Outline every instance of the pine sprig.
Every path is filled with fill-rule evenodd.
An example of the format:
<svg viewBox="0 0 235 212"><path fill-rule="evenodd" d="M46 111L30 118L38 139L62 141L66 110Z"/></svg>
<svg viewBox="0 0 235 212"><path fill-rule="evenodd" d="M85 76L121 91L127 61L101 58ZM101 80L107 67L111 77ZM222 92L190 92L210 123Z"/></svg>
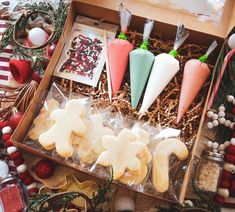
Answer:
<svg viewBox="0 0 235 212"><path fill-rule="evenodd" d="M38 208L40 204L50 197L50 195L48 194L39 194L35 196L34 197L29 199L26 211L28 212L37 211L38 211Z"/></svg>
<svg viewBox="0 0 235 212"><path fill-rule="evenodd" d="M0 47L0 52L2 52L2 51L5 47L13 42L13 35L14 25L9 25L9 26L4 32L2 35L2 37Z"/></svg>

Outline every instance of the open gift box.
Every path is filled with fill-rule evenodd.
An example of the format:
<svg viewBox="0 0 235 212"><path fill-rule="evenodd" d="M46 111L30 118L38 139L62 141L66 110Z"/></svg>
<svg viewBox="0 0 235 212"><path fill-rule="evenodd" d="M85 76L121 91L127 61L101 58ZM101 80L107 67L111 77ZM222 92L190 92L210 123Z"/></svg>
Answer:
<svg viewBox="0 0 235 212"><path fill-rule="evenodd" d="M117 12L117 4L107 0L101 1L82 1L74 0L71 4L64 31L59 41L55 52L49 64L35 96L32 102L24 116L20 124L13 134L12 139L14 141L15 145L31 153L39 156L48 158L56 162L70 167L76 169L75 165L66 163L66 161L54 158L49 154L44 154L37 149L27 145L23 142L35 117L35 111L38 110L38 106L41 102L42 93L49 90L52 81L53 73L60 57L77 15L87 16L94 19L103 20L109 23L118 24L119 22ZM156 7L156 5L146 4L141 1L126 1L126 6L133 14L133 15L129 30L132 31L142 32L142 27L144 24L147 13L149 18L156 20L156 23L153 30L153 34L163 34L165 39L174 40L176 26L170 24L177 24L175 18L178 17L185 23L186 28L193 29L189 31L191 34L186 43L193 43L197 45L208 45L212 40L216 39L218 43L218 48L214 53L214 57L211 61L211 64L215 64L216 69L216 61L220 54L220 50L223 46L224 36L232 25L227 18L223 19L221 22L222 26L226 22L228 28L224 31L220 28L215 27L212 23L208 24L208 23L199 22L197 18L191 15L183 14L179 11L169 10L169 15L163 16L159 19L158 16L164 9ZM204 107L199 111L203 114L197 114L197 132L194 136L195 140L193 140L190 149L190 157L187 161L186 170L184 170L182 179L180 181L180 187L175 198L169 198L166 196L153 196L170 201L176 201L182 203L184 199L189 179L192 161L194 157L201 132L206 111L206 105L211 92L212 83L204 91L207 95L203 102ZM228 10L235 11L235 5L233 1L228 1L225 9ZM214 81L214 71L212 71L210 82ZM150 193L146 193L146 195L151 195ZM202 28L202 32L198 30ZM187 137L183 139L186 141Z"/></svg>

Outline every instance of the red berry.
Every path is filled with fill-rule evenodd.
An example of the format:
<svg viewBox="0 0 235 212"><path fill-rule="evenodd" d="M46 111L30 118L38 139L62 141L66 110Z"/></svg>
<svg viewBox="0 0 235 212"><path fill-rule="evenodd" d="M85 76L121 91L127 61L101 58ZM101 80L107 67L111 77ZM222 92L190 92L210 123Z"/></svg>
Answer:
<svg viewBox="0 0 235 212"><path fill-rule="evenodd" d="M220 183L220 187L225 188L229 188L230 182L227 180L222 180Z"/></svg>
<svg viewBox="0 0 235 212"><path fill-rule="evenodd" d="M50 160L42 159L44 160L40 160L34 167L33 165L33 169L38 177L42 179L47 179L51 177L54 173L54 169L53 165Z"/></svg>
<svg viewBox="0 0 235 212"><path fill-rule="evenodd" d="M0 129L1 129L9 125L9 121L0 121Z"/></svg>
<svg viewBox="0 0 235 212"><path fill-rule="evenodd" d="M17 151L13 153L9 156L11 159L11 160L15 160L21 158L22 158L22 153L19 151Z"/></svg>
<svg viewBox="0 0 235 212"><path fill-rule="evenodd" d="M16 129L16 128L20 122L23 116L23 113L22 112L18 112L16 113L10 118L9 125L13 130Z"/></svg>
<svg viewBox="0 0 235 212"><path fill-rule="evenodd" d="M227 153L225 155L225 160L230 163L235 164L235 155L234 155Z"/></svg>
<svg viewBox="0 0 235 212"><path fill-rule="evenodd" d="M48 55L50 58L53 54L56 48L56 45L53 43L49 46L48 51Z"/></svg>
<svg viewBox="0 0 235 212"><path fill-rule="evenodd" d="M23 173L18 173L19 178L22 180L23 180L30 175L28 171L27 171Z"/></svg>
<svg viewBox="0 0 235 212"><path fill-rule="evenodd" d="M34 178L30 175L28 175L23 181L23 183L27 186L33 183L34 182L35 182Z"/></svg>
<svg viewBox="0 0 235 212"><path fill-rule="evenodd" d="M220 204L223 204L225 202L225 198L217 194L216 193L216 197L215 195L214 201Z"/></svg>
<svg viewBox="0 0 235 212"><path fill-rule="evenodd" d="M38 83L42 82L41 81L41 78L39 76L36 72L33 72L32 77L32 79Z"/></svg>
<svg viewBox="0 0 235 212"><path fill-rule="evenodd" d="M5 134L2 136L2 140L6 141L10 139L11 135L12 134Z"/></svg>
<svg viewBox="0 0 235 212"><path fill-rule="evenodd" d="M36 193L37 195L39 191L38 188L33 188L28 191L28 195L31 197L35 195Z"/></svg>
<svg viewBox="0 0 235 212"><path fill-rule="evenodd" d="M228 180L232 179L233 175L232 173L225 170L223 170L221 179L224 180Z"/></svg>
<svg viewBox="0 0 235 212"><path fill-rule="evenodd" d="M233 145L229 145L226 150L226 152L230 154L235 155L235 146Z"/></svg>
<svg viewBox="0 0 235 212"><path fill-rule="evenodd" d="M17 166L18 166L24 163L24 159L21 157L14 160L14 165Z"/></svg>
<svg viewBox="0 0 235 212"><path fill-rule="evenodd" d="M8 140L4 142L5 147L7 147L14 146L13 142L9 139Z"/></svg>

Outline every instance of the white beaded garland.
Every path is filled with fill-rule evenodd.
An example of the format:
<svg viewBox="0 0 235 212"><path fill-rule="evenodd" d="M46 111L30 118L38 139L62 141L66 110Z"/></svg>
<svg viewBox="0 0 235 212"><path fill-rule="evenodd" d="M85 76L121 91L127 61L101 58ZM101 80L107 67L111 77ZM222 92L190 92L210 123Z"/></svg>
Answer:
<svg viewBox="0 0 235 212"><path fill-rule="evenodd" d="M17 147L13 146L9 147L8 146L7 151L8 155L10 155L15 152L17 151Z"/></svg>
<svg viewBox="0 0 235 212"><path fill-rule="evenodd" d="M24 164L19 165L16 169L17 169L17 172L22 173L23 173L27 170L27 166Z"/></svg>
<svg viewBox="0 0 235 212"><path fill-rule="evenodd" d="M115 201L115 211L132 211L134 212L135 210L135 204L133 200L134 199L129 198L131 197L125 196L122 196L118 197Z"/></svg>
<svg viewBox="0 0 235 212"><path fill-rule="evenodd" d="M230 141L225 141L224 143L225 147L228 147L230 145Z"/></svg>
<svg viewBox="0 0 235 212"><path fill-rule="evenodd" d="M218 109L219 111L223 111L224 113L225 109L224 105L221 105Z"/></svg>
<svg viewBox="0 0 235 212"><path fill-rule="evenodd" d="M233 102L235 98L231 95L228 95L227 98L228 103L229 102Z"/></svg>
<svg viewBox="0 0 235 212"><path fill-rule="evenodd" d="M225 198L227 198L229 195L229 190L225 188L219 188L217 192L219 195Z"/></svg>
<svg viewBox="0 0 235 212"><path fill-rule="evenodd" d="M226 128L227 127L230 127L231 121L230 120L226 120L225 123Z"/></svg>
<svg viewBox="0 0 235 212"><path fill-rule="evenodd" d="M214 127L212 123L213 122L208 122L207 124L207 128L210 129L212 129Z"/></svg>
<svg viewBox="0 0 235 212"><path fill-rule="evenodd" d="M218 120L213 120L212 123L214 127L217 127L219 124Z"/></svg>
<svg viewBox="0 0 235 212"><path fill-rule="evenodd" d="M12 130L10 126L5 126L7 127L2 128L2 134L11 134L12 132Z"/></svg>
<svg viewBox="0 0 235 212"><path fill-rule="evenodd" d="M207 144L206 144L208 148L211 148L212 146L212 141L207 141Z"/></svg>
<svg viewBox="0 0 235 212"><path fill-rule="evenodd" d="M234 147L235 145L235 138L232 138L230 141L230 142Z"/></svg>
<svg viewBox="0 0 235 212"><path fill-rule="evenodd" d="M212 150L214 153L218 153L218 149L214 149Z"/></svg>
<svg viewBox="0 0 235 212"><path fill-rule="evenodd" d="M225 118L219 118L218 120L220 124L225 124L226 120Z"/></svg>
<svg viewBox="0 0 235 212"><path fill-rule="evenodd" d="M220 144L219 146L219 150L221 150L221 151L225 150L225 144Z"/></svg>
<svg viewBox="0 0 235 212"><path fill-rule="evenodd" d="M225 153L225 151L221 151L223 150L219 151L220 154L224 155Z"/></svg>
<svg viewBox="0 0 235 212"><path fill-rule="evenodd" d="M223 111L219 111L218 116L220 118L224 118L225 116L225 112Z"/></svg>
<svg viewBox="0 0 235 212"><path fill-rule="evenodd" d="M217 114L213 114L212 118L213 120L217 120L218 119L218 115Z"/></svg>
<svg viewBox="0 0 235 212"><path fill-rule="evenodd" d="M32 188L37 188L37 184L35 182L31 184L26 187L27 190L34 189Z"/></svg>
<svg viewBox="0 0 235 212"><path fill-rule="evenodd" d="M230 125L230 129L233 129L234 125L234 123L233 121Z"/></svg>
<svg viewBox="0 0 235 212"><path fill-rule="evenodd" d="M217 142L213 142L212 145L213 150L214 149L218 149L219 145Z"/></svg>
<svg viewBox="0 0 235 212"><path fill-rule="evenodd" d="M210 111L207 112L207 117L210 118L213 116L214 112Z"/></svg>

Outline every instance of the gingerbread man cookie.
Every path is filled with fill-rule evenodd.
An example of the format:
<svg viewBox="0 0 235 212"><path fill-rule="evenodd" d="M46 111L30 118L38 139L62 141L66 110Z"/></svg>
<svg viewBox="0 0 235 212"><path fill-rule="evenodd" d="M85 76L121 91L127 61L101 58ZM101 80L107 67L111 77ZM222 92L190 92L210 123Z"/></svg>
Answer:
<svg viewBox="0 0 235 212"><path fill-rule="evenodd" d="M103 166L110 166L110 164L113 168L113 176L114 180L116 180L120 178L124 173L126 169L130 170L131 171L140 171L141 169L141 163L137 155L144 151L146 146L142 143L137 141L133 141L133 136L131 132L131 130L125 129L124 129L117 135L119 136L104 136L103 139L103 146L105 150L100 155L97 160L97 163Z"/></svg>
<svg viewBox="0 0 235 212"><path fill-rule="evenodd" d="M86 107L81 101L76 99L72 99L66 103L65 109L56 109L50 114L50 118L55 122L50 129L39 136L39 142L45 149L50 150L56 147L56 150L59 155L66 158L72 156L73 152L72 142L74 135L80 136L84 136L87 131L87 129L83 120L84 116L86 112Z"/></svg>
<svg viewBox="0 0 235 212"><path fill-rule="evenodd" d="M51 99L47 101L46 101L43 107L40 111L39 115L35 118L33 122L34 126L29 132L28 135L30 139L34 140L38 140L40 134L41 134L49 129L54 123L54 121L50 119L50 116L51 112L57 108L58 108L59 104L55 99Z"/></svg>

